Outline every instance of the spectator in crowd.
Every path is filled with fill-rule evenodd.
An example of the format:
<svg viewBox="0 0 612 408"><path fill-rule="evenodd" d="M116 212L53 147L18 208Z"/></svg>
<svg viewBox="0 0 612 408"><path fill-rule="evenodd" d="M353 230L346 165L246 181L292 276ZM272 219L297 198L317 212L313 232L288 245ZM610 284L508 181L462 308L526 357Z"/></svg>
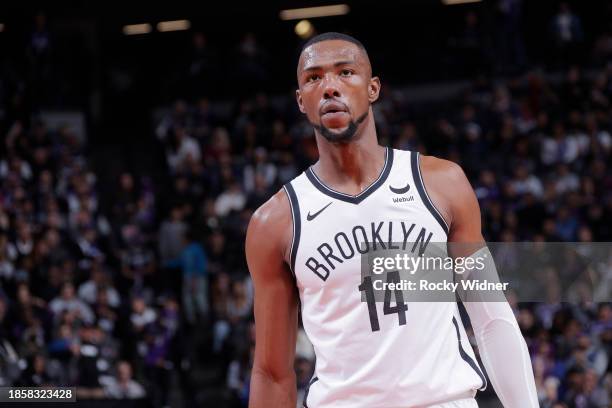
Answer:
<svg viewBox="0 0 612 408"><path fill-rule="evenodd" d="M52 385L51 379L47 372L46 359L42 354L35 354L30 360L27 369L23 371L22 376L21 385L25 387L40 387Z"/></svg>
<svg viewBox="0 0 612 408"><path fill-rule="evenodd" d="M248 399L249 393L251 368L253 363L254 347L252 346L238 353L238 358L234 360L229 364L226 384L228 389L233 393L235 398L239 401L240 405L245 406L248 404Z"/></svg>
<svg viewBox="0 0 612 408"><path fill-rule="evenodd" d="M520 196L526 194L530 194L535 197L541 197L543 194L543 187L541 182L538 177L532 174L529 174L528 170L525 165L518 165L515 170L515 177L512 183L511 187L514 193Z"/></svg>
<svg viewBox="0 0 612 408"><path fill-rule="evenodd" d="M116 376L110 376L104 379L104 391L106 396L113 399L138 399L143 398L146 394L144 387L132 378L132 366L126 361L119 361L116 366Z"/></svg>
<svg viewBox="0 0 612 408"><path fill-rule="evenodd" d="M558 13L553 18L551 24L551 29L554 41L557 48L557 51L564 62L571 62L575 61L577 49L576 48L582 41L584 37L581 19L577 15L573 13L568 2L560 2Z"/></svg>
<svg viewBox="0 0 612 408"><path fill-rule="evenodd" d="M122 223L128 222L130 218L136 211L138 196L133 175L127 172L124 173L119 176L119 187L117 192L115 192L113 200L114 204L113 205L114 219Z"/></svg>
<svg viewBox="0 0 612 408"><path fill-rule="evenodd" d="M552 377L547 377L543 384L543 389L539 390L539 396L540 404L542 408L553 408L554 404L558 402L558 397L559 381L557 378L550 376Z"/></svg>
<svg viewBox="0 0 612 408"><path fill-rule="evenodd" d="M215 209L217 216L224 217L234 211L239 211L243 209L246 203L246 197L239 183L234 180L230 180L228 189L222 192L218 197L215 203Z"/></svg>
<svg viewBox="0 0 612 408"><path fill-rule="evenodd" d="M54 315L56 319L60 318L64 312L73 314L76 318L84 323L89 324L93 323L94 317L92 310L89 306L75 295L74 285L69 281L62 284L61 294L50 302L49 306L50 310Z"/></svg>
<svg viewBox="0 0 612 408"><path fill-rule="evenodd" d="M264 188L268 188L276 181L277 175L277 168L271 163L267 161L267 153L266 149L262 147L258 147L254 152L253 163L244 167L244 190L248 193L255 191L256 178L259 176L261 178Z"/></svg>
<svg viewBox="0 0 612 408"><path fill-rule="evenodd" d="M104 394L99 380L101 375L101 369L105 364L101 362L101 350L99 340L98 329L93 325L86 325L81 328L79 333L80 343L75 346L75 350L77 367L77 397L86 398L102 398Z"/></svg>
<svg viewBox="0 0 612 408"><path fill-rule="evenodd" d="M112 286L109 277L102 264L98 262L94 262L91 267L90 274L90 279L80 285L78 291L78 296L90 305L94 305L99 299L100 292L104 292L104 296L109 306L116 308L120 305L120 299L118 291Z"/></svg>
<svg viewBox="0 0 612 408"><path fill-rule="evenodd" d="M146 305L145 299L141 296L138 295L133 298L132 303L132 312L130 316L130 320L135 333L142 333L148 325L153 323L156 319L157 315L154 309Z"/></svg>
<svg viewBox="0 0 612 408"><path fill-rule="evenodd" d="M154 253L146 244L145 238L138 226L134 224L125 224L121 230L123 245L124 246L120 252L121 256L121 279L120 290L124 295L133 292L141 292L146 291L151 288L153 276L157 268Z"/></svg>
<svg viewBox="0 0 612 408"><path fill-rule="evenodd" d="M182 299L186 318L189 323L194 324L198 316L202 319L207 318L209 306L208 293L208 282L207 259L203 246L196 240L192 230L188 230L185 234L183 240L184 247L179 257L174 260L167 261L166 266L171 267L180 267L183 279Z"/></svg>
<svg viewBox="0 0 612 408"><path fill-rule="evenodd" d="M197 141L188 135L184 127L175 127L172 132L172 136L167 151L167 161L171 171L176 173L189 167L191 164L199 162L201 157L201 151Z"/></svg>
<svg viewBox="0 0 612 408"><path fill-rule="evenodd" d="M161 262L165 264L168 261L179 257L183 247L182 238L187 230L187 226L183 220L183 214L181 206L175 206L170 211L169 218L164 220L161 224L159 231L159 252Z"/></svg>

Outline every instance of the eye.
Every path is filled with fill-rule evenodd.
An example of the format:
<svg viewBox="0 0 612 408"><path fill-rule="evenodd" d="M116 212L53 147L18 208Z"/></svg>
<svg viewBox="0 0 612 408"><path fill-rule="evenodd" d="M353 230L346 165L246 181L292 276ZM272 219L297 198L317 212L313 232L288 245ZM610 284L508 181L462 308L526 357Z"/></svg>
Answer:
<svg viewBox="0 0 612 408"><path fill-rule="evenodd" d="M341 72L341 76L347 77L352 75L353 73L352 71L347 69L343 69Z"/></svg>
<svg viewBox="0 0 612 408"><path fill-rule="evenodd" d="M309 76L308 75L306 82L312 82L317 80L321 78L320 77L318 74L313 74Z"/></svg>

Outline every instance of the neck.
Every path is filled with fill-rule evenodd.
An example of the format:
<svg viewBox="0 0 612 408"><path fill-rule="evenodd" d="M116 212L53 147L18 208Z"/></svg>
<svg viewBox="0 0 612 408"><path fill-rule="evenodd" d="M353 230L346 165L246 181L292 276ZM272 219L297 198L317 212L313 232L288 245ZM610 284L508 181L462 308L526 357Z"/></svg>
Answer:
<svg viewBox="0 0 612 408"><path fill-rule="evenodd" d="M382 170L385 158L385 149L378 144L372 112L370 112L367 118L363 123L363 127L353 140L347 143L330 143L322 136L316 133L316 140L319 153L319 159L312 168L318 177L330 187L347 194L356 195L368 186L378 177Z"/></svg>

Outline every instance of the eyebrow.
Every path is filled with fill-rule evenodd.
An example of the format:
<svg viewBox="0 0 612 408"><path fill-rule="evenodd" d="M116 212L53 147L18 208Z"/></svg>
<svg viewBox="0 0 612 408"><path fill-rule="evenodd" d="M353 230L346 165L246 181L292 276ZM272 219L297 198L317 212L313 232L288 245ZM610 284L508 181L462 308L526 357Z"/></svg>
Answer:
<svg viewBox="0 0 612 408"><path fill-rule="evenodd" d="M339 61L333 64L334 67L337 67L343 65L352 64L356 62L353 60L342 60L344 61ZM319 70L323 68L323 66L319 65L315 66L311 66L306 68L303 68L303 71L307 72L312 71Z"/></svg>

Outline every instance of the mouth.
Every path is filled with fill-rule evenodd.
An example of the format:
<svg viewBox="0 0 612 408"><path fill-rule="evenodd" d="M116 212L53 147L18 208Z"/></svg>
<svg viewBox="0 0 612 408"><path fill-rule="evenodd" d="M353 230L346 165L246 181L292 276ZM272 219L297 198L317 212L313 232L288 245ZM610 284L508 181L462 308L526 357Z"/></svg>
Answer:
<svg viewBox="0 0 612 408"><path fill-rule="evenodd" d="M328 114L348 113L348 108L343 104L339 102L327 102L321 109L321 116Z"/></svg>
<svg viewBox="0 0 612 408"><path fill-rule="evenodd" d="M320 111L321 115L321 119L326 126L334 128L339 127L346 125L345 121L346 122L349 117L348 108L343 104L339 102L329 102L324 105Z"/></svg>

